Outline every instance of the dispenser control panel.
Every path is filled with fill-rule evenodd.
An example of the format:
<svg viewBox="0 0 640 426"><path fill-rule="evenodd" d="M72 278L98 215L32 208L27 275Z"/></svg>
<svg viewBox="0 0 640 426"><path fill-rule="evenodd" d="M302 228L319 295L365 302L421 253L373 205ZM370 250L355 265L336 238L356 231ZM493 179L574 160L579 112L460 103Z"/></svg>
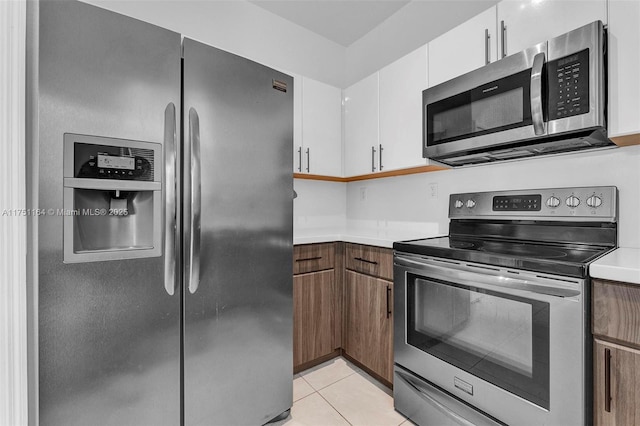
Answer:
<svg viewBox="0 0 640 426"><path fill-rule="evenodd" d="M114 146L79 143L74 143L74 177L81 178L116 179L147 181L154 181L154 153L153 149L135 148L129 148Z"/></svg>

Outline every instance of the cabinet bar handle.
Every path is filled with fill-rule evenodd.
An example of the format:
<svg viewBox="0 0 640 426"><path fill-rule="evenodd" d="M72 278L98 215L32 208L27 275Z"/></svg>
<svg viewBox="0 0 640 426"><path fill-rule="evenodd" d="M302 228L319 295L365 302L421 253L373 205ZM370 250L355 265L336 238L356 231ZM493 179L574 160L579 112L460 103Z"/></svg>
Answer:
<svg viewBox="0 0 640 426"><path fill-rule="evenodd" d="M305 258L299 259L295 259L295 262L301 262L314 261L322 259L322 256L318 256L318 257Z"/></svg>
<svg viewBox="0 0 640 426"><path fill-rule="evenodd" d="M308 174L310 171L310 148L307 148L306 151L307 161L307 165L306 170Z"/></svg>
<svg viewBox="0 0 640 426"><path fill-rule="evenodd" d="M485 64L489 64L490 62L490 37L489 30L485 28Z"/></svg>
<svg viewBox="0 0 640 426"><path fill-rule="evenodd" d="M299 162L298 171L301 172L302 170L302 149L300 146L298 150Z"/></svg>
<svg viewBox="0 0 640 426"><path fill-rule="evenodd" d="M365 259L364 259L360 257L354 257L354 260L357 260L366 263L374 265L377 265L378 263L378 262Z"/></svg>
<svg viewBox="0 0 640 426"><path fill-rule="evenodd" d="M604 352L604 356L605 384L604 407L606 412L611 412L611 353L611 349L605 348Z"/></svg>
<svg viewBox="0 0 640 426"><path fill-rule="evenodd" d="M507 28L505 24L504 20L502 20L500 26L501 24L501 57L503 58L507 56L506 49L506 34Z"/></svg>
<svg viewBox="0 0 640 426"><path fill-rule="evenodd" d="M391 315L391 306L390 301L391 289L388 285L387 288L386 300L387 308L387 313L386 317L389 318Z"/></svg>
<svg viewBox="0 0 640 426"><path fill-rule="evenodd" d="M372 172L374 172L376 171L375 162L375 155L376 153L375 146L372 146Z"/></svg>
<svg viewBox="0 0 640 426"><path fill-rule="evenodd" d="M380 143L379 148L379 169L381 172L383 168L382 159L383 147Z"/></svg>

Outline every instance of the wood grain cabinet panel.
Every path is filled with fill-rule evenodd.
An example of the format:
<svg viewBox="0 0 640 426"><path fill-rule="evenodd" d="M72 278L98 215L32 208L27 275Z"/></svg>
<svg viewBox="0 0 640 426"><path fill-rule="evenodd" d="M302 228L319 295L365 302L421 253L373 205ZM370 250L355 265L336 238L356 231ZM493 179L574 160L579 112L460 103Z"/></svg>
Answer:
<svg viewBox="0 0 640 426"><path fill-rule="evenodd" d="M393 327L392 323L393 313L393 283L373 277L350 271L345 272L345 305L345 334L343 338L343 346L346 354L363 365L382 378L391 385L393 377Z"/></svg>
<svg viewBox="0 0 640 426"><path fill-rule="evenodd" d="M334 325L334 270L330 270L294 276L293 282L294 306L294 370L300 365L334 352L334 339L333 335Z"/></svg>
<svg viewBox="0 0 640 426"><path fill-rule="evenodd" d="M324 243L320 244L314 244L298 245L294 246L293 261L293 271L294 275L299 274L324 270L334 268L335 262L335 243Z"/></svg>
<svg viewBox="0 0 640 426"><path fill-rule="evenodd" d="M594 346L594 426L611 426L634 425L640 424L640 404L638 400L638 394L640 387L640 351L623 346L609 343L596 339Z"/></svg>
<svg viewBox="0 0 640 426"><path fill-rule="evenodd" d="M593 334L604 336L618 341L640 346L640 286L609 281L593 280L593 294L592 298L593 308Z"/></svg>
<svg viewBox="0 0 640 426"><path fill-rule="evenodd" d="M592 285L592 328L594 336L594 426L630 425L640 425L640 286L626 283L593 279Z"/></svg>
<svg viewBox="0 0 640 426"><path fill-rule="evenodd" d="M393 253L391 249L363 245L347 243L345 251L345 265L346 269L356 271L364 274L393 281Z"/></svg>

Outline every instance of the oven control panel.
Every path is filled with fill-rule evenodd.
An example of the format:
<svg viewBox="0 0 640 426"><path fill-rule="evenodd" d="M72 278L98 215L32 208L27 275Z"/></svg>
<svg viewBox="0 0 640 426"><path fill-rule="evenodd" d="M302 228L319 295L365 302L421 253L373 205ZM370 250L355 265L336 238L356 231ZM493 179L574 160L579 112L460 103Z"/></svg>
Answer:
<svg viewBox="0 0 640 426"><path fill-rule="evenodd" d="M493 217L501 219L558 220L567 221L571 220L617 222L617 188L612 186L599 186L597 187L579 187L536 189L532 190L483 192L454 194L450 195L449 212L449 218L467 219L480 218L487 219Z"/></svg>

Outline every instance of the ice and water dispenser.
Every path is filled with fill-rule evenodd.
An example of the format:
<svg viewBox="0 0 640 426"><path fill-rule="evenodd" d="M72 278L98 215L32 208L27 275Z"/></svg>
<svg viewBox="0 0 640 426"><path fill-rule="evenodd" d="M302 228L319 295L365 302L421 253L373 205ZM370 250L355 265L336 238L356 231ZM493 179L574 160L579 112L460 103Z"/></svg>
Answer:
<svg viewBox="0 0 640 426"><path fill-rule="evenodd" d="M162 252L161 228L162 202L162 144L74 134L64 134L64 262L68 263L139 258L160 256Z"/></svg>

